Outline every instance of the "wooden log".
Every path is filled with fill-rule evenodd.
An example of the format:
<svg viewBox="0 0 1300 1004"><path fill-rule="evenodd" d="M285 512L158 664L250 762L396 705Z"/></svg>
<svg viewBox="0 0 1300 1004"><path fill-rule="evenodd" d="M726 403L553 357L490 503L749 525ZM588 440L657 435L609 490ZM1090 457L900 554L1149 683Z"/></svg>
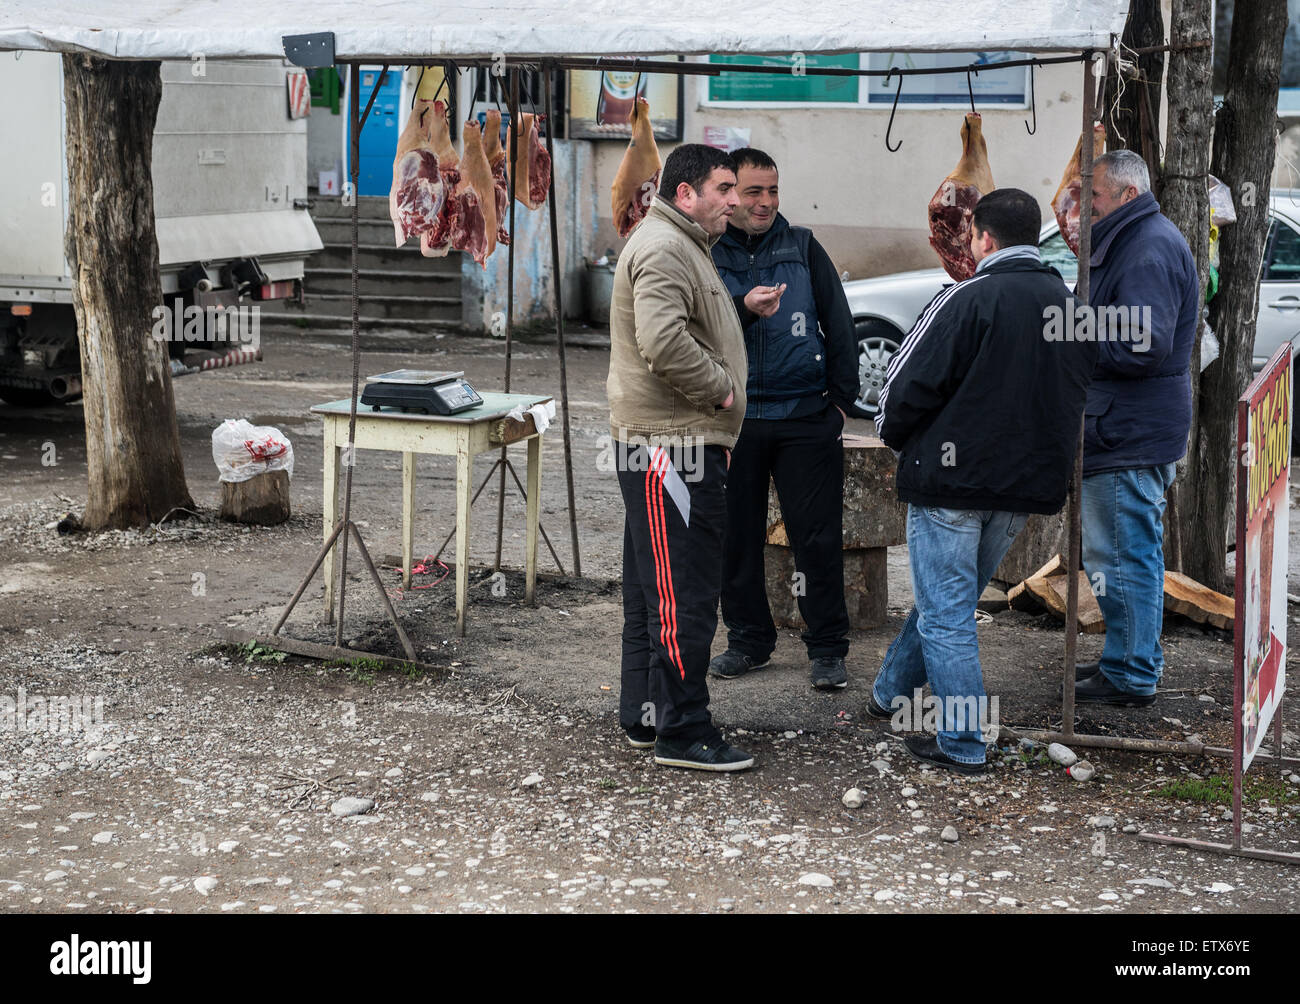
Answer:
<svg viewBox="0 0 1300 1004"><path fill-rule="evenodd" d="M1048 515L1032 515L1006 554L992 578L996 581L1011 584L1016 584L1034 576L1034 570L1038 568L1053 555L1064 551L1067 547L1067 538L1064 509L1059 513Z"/></svg>
<svg viewBox="0 0 1300 1004"><path fill-rule="evenodd" d="M881 626L887 621L887 547L865 549L846 549L843 554L845 600L851 628L855 630L870 630ZM798 608L793 551L787 547L769 544L765 548L765 569L768 600L774 623L779 627L803 629L805 624Z"/></svg>
<svg viewBox="0 0 1300 1004"><path fill-rule="evenodd" d="M1065 573L1032 578L1024 583L1025 589L1041 602L1046 609L1063 620L1066 616L1068 579ZM1104 633L1105 623L1098 603L1085 572L1079 570L1079 595L1078 620L1080 632L1089 634Z"/></svg>
<svg viewBox="0 0 1300 1004"><path fill-rule="evenodd" d="M241 482L221 482L222 495L220 513L220 519L244 524L275 525L286 521L291 514L290 504L289 477L287 471L279 470L260 474Z"/></svg>
<svg viewBox="0 0 1300 1004"><path fill-rule="evenodd" d="M1234 625L1235 605L1233 598L1212 590L1182 573L1174 571L1166 571L1164 579L1164 606L1167 611L1187 617L1197 623L1207 624L1223 630L1232 630Z"/></svg>

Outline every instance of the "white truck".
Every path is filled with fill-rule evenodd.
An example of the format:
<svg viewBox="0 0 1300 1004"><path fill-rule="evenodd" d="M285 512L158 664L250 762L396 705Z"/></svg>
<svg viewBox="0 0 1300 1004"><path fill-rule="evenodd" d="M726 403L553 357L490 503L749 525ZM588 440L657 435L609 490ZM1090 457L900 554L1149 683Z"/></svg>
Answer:
<svg viewBox="0 0 1300 1004"><path fill-rule="evenodd" d="M163 86L152 151L156 231L165 311L176 306L223 309L242 304L301 297L304 259L323 245L307 209L307 118L291 119L287 76L293 71L284 61L162 62ZM0 162L0 398L19 406L74 400L80 396L80 361L64 237L68 215L65 127L61 56L42 52L0 52L0 91L9 97L0 108L0 132L7 140ZM171 341L172 356L179 357L187 347L183 341Z"/></svg>

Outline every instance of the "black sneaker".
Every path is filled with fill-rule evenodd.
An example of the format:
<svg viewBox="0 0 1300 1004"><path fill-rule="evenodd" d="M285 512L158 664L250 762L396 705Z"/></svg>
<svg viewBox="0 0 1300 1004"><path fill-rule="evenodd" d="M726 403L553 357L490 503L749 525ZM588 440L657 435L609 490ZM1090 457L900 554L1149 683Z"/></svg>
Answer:
<svg viewBox="0 0 1300 1004"><path fill-rule="evenodd" d="M973 764L956 761L945 754L938 746L937 737L924 735L904 736L904 745L913 758L925 764L942 768L966 775L980 775L986 772L986 763Z"/></svg>
<svg viewBox="0 0 1300 1004"><path fill-rule="evenodd" d="M811 663L811 682L814 687L821 690L843 689L847 686L848 680L845 664L845 660L841 657L819 657L813 659Z"/></svg>
<svg viewBox="0 0 1300 1004"><path fill-rule="evenodd" d="M636 749L647 749L653 747L656 741L656 733L652 727L640 725L624 728L629 745Z"/></svg>
<svg viewBox="0 0 1300 1004"><path fill-rule="evenodd" d="M677 742L662 736L655 741L655 764L717 772L727 772L743 770L753 766L754 757L731 746L721 738Z"/></svg>
<svg viewBox="0 0 1300 1004"><path fill-rule="evenodd" d="M869 694L866 710L867 714L873 718L886 721L892 720L894 713L878 704L874 697L874 692Z"/></svg>
<svg viewBox="0 0 1300 1004"><path fill-rule="evenodd" d="M1099 661L1085 663L1076 663L1075 670L1075 678L1076 682L1081 681L1097 674L1100 670L1100 665Z"/></svg>
<svg viewBox="0 0 1300 1004"><path fill-rule="evenodd" d="M770 657L758 660L736 650L730 649L710 660L708 670L709 675L723 679L731 679L739 677L756 670L764 668L770 664Z"/></svg>
<svg viewBox="0 0 1300 1004"><path fill-rule="evenodd" d="M1104 674L1098 672L1092 676L1077 681L1075 687L1075 699L1077 703L1092 703L1131 707L1146 707L1155 703L1155 695L1139 695L1124 691L1114 686Z"/></svg>

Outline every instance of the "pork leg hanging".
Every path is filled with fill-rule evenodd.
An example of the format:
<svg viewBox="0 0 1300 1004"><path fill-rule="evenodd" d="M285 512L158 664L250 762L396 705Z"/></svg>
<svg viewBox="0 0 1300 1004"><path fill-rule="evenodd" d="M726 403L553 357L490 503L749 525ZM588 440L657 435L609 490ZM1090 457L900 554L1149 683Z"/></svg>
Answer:
<svg viewBox="0 0 1300 1004"><path fill-rule="evenodd" d="M510 203L510 191L506 171L506 155L500 141L501 123L501 113L496 109L490 109L486 112L483 138L484 152L492 173L494 183L497 224L496 243L503 245L510 245L510 236L504 227Z"/></svg>
<svg viewBox="0 0 1300 1004"><path fill-rule="evenodd" d="M1052 207L1062 234L1071 251L1077 256L1079 247L1079 232L1081 201L1081 156L1082 136L1080 136L1057 191L1052 200ZM1104 152L1106 134L1104 124L1095 124L1093 136L1093 161Z"/></svg>
<svg viewBox="0 0 1300 1004"><path fill-rule="evenodd" d="M515 197L530 210L536 210L546 201L551 179L551 159L540 139L538 124L544 117L522 112L520 116L518 147L513 153L513 184Z"/></svg>
<svg viewBox="0 0 1300 1004"><path fill-rule="evenodd" d="M979 114L973 112L965 115L961 131L963 153L957 165L943 181L929 203L930 244L936 251L946 272L955 280L961 281L974 275L976 264L970 249L971 225L974 209L980 198L995 188L988 161L986 144L982 136L982 122Z"/></svg>
<svg viewBox="0 0 1300 1004"><path fill-rule="evenodd" d="M650 202L658 187L662 164L654 137L649 104L645 97L637 97L629 118L632 128L632 137L612 186L612 217L620 237L626 237L647 212Z"/></svg>
<svg viewBox="0 0 1300 1004"><path fill-rule="evenodd" d="M446 188L442 181L439 160L432 147L431 134L432 101L417 100L399 139L394 164L394 174L389 200L390 216L394 224L396 245L401 246L411 237L434 226L445 202Z"/></svg>

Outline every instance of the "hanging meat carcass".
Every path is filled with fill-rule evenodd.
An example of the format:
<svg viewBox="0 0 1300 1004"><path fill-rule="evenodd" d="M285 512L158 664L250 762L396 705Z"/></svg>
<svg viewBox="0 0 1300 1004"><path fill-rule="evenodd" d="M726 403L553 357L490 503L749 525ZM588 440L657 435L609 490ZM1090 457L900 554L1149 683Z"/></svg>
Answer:
<svg viewBox="0 0 1300 1004"><path fill-rule="evenodd" d="M513 184L515 197L530 210L538 209L546 199L551 180L551 159L540 139L538 126L543 117L524 112L520 117L517 149L513 151Z"/></svg>
<svg viewBox="0 0 1300 1004"><path fill-rule="evenodd" d="M971 223L974 209L980 198L995 188L988 162L986 145L982 135L980 114L974 112L966 114L961 130L963 153L957 165L939 187L928 206L931 245L936 251L946 272L954 279L961 281L974 275L976 265L970 249Z"/></svg>
<svg viewBox="0 0 1300 1004"><path fill-rule="evenodd" d="M496 109L490 109L485 114L485 122L483 140L484 149L494 181L497 228L496 242L500 245L510 245L510 237L505 227L510 201L510 191L506 173L506 155L500 141L501 123L501 113Z"/></svg>
<svg viewBox="0 0 1300 1004"><path fill-rule="evenodd" d="M646 213L652 198L658 188L662 164L654 137L649 104L646 98L638 96L630 115L632 137L612 186L612 215L619 237L626 237Z"/></svg>
<svg viewBox="0 0 1300 1004"><path fill-rule="evenodd" d="M394 164L393 182L390 191L390 215L394 223L396 244L401 247L410 237L424 232L434 226L444 206L447 189L442 180L439 159L432 146L431 134L433 101L417 100L399 139Z"/></svg>
<svg viewBox="0 0 1300 1004"><path fill-rule="evenodd" d="M453 196L461 202L461 210L451 236L451 245L454 249L469 253L482 267L495 248L497 240L497 204L494 180L484 148L480 127L477 121L471 120L463 126L463 146L459 164L461 181Z"/></svg>
<svg viewBox="0 0 1300 1004"><path fill-rule="evenodd" d="M1081 202L1081 166L1080 161L1082 140L1080 136L1057 191L1052 200L1052 207L1062 234L1071 251L1077 256L1079 247L1079 229ZM1104 124L1095 124L1093 136L1093 161L1104 152L1106 134Z"/></svg>
<svg viewBox="0 0 1300 1004"><path fill-rule="evenodd" d="M460 218L463 212L462 200L455 194L461 186L461 173L459 169L459 157L451 141L446 102L439 100L433 102L428 117L430 124L430 145L438 160L441 177L447 194L434 225L420 233L421 253L427 257L444 257L452 248L452 236L462 225Z"/></svg>

